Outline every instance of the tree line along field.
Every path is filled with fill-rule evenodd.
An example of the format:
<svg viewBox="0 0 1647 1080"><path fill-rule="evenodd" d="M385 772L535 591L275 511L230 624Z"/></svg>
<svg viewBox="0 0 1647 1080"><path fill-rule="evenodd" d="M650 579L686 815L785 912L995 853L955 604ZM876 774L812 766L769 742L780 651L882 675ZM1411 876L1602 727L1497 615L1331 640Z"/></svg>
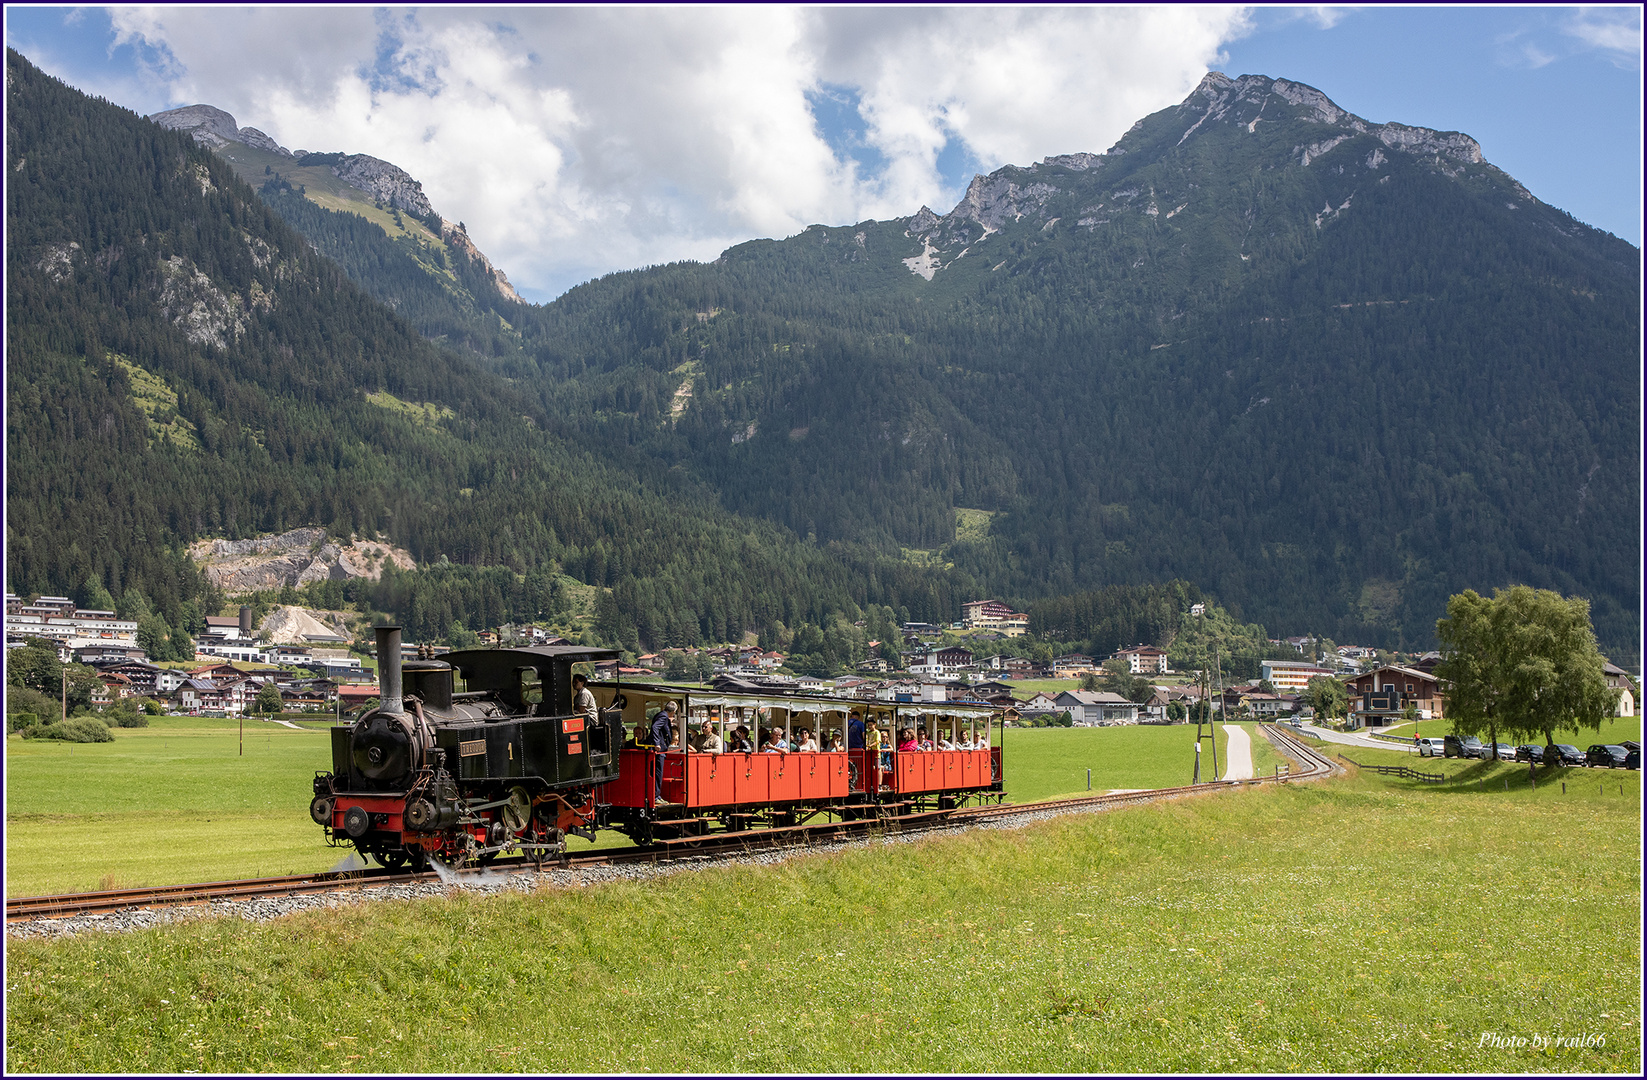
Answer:
<svg viewBox="0 0 1647 1080"><path fill-rule="evenodd" d="M306 812L315 771L330 770L329 722L302 731L248 719L242 756L238 721L191 717L156 717L147 729L116 729L113 744L71 744L9 737L7 745L6 896L16 896L316 872L334 867L348 850L329 848ZM1010 729L1005 736L1008 797L1019 802L1085 791L1090 767L1093 791L1189 784L1193 771L1194 726L1091 729ZM601 838L600 846L628 842L612 833ZM588 847L584 841L573 840L574 851Z"/></svg>
<svg viewBox="0 0 1647 1080"><path fill-rule="evenodd" d="M8 943L6 1061L14 1071L583 1072L1640 1072L1640 775L1606 774L1607 790L1421 784L1355 771L1335 781L1257 788L995 830L866 845L757 868L721 867L587 888L348 905L256 924L222 917L128 933ZM568 1038L567 986L588 1016ZM1473 761L1490 778L1526 770ZM1403 763L1402 753L1366 750L1360 757Z"/></svg>

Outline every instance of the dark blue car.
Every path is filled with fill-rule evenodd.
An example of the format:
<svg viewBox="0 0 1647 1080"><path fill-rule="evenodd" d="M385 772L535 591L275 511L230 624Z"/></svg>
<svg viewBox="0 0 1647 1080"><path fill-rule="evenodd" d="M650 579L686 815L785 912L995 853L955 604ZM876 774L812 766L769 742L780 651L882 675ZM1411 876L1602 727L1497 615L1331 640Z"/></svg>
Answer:
<svg viewBox="0 0 1647 1080"><path fill-rule="evenodd" d="M1581 766L1586 763L1586 755L1571 744L1555 744L1546 750L1545 757L1546 762L1553 765L1576 765Z"/></svg>
<svg viewBox="0 0 1647 1080"><path fill-rule="evenodd" d="M1586 753L1586 762L1590 767L1625 768L1628 753L1623 746L1609 744L1597 744L1589 747Z"/></svg>

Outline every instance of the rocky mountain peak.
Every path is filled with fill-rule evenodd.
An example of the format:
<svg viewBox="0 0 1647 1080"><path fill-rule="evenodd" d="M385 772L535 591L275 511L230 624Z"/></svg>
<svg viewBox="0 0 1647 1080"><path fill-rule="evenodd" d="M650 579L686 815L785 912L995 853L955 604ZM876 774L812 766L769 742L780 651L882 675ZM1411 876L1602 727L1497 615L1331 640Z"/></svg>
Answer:
<svg viewBox="0 0 1647 1080"><path fill-rule="evenodd" d="M187 132L200 144L215 150L230 142L236 142L291 158L291 153L266 134L255 128L239 128L231 113L202 103L149 115L148 119L170 130Z"/></svg>
<svg viewBox="0 0 1647 1080"><path fill-rule="evenodd" d="M1303 165L1353 134L1372 135L1390 149L1423 157L1438 156L1459 164L1480 164L1483 160L1479 144L1471 137L1458 131L1446 132L1396 123L1374 124L1337 106L1324 93L1303 83L1248 74L1234 79L1221 72L1211 71L1177 108L1178 115L1192 121L1177 142L1180 146L1208 123L1238 124L1255 134L1260 124L1293 119L1340 129L1340 137L1328 136L1297 148Z"/></svg>

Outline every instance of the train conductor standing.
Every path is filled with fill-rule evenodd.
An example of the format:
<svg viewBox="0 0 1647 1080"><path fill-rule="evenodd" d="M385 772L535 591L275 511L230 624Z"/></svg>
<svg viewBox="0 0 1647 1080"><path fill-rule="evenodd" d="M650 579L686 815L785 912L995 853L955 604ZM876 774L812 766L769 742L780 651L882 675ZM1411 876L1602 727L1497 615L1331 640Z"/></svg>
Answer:
<svg viewBox="0 0 1647 1080"><path fill-rule="evenodd" d="M655 752L655 803L663 803L661 784L665 753L672 744L676 725L676 704L673 700L665 701L665 706L654 715L651 732Z"/></svg>

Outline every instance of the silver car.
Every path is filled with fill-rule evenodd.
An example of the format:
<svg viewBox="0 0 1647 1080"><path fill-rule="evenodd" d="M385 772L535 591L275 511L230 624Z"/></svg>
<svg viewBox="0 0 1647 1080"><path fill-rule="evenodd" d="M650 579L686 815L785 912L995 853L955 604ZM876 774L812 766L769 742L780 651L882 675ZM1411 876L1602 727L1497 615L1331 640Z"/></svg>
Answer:
<svg viewBox="0 0 1647 1080"><path fill-rule="evenodd" d="M1496 755L1498 760L1505 761L1516 761L1516 748L1510 744L1498 743L1496 746Z"/></svg>
<svg viewBox="0 0 1647 1080"><path fill-rule="evenodd" d="M1444 757L1444 747L1442 738L1419 738L1418 743L1418 749L1420 757Z"/></svg>

